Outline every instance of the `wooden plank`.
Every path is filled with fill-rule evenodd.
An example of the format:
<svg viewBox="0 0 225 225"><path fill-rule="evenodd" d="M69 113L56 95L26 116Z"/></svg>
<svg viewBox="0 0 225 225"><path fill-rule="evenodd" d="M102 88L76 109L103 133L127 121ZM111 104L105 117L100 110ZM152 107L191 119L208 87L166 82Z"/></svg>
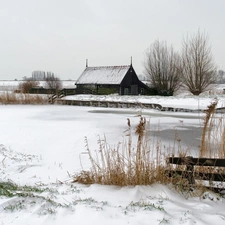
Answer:
<svg viewBox="0 0 225 225"><path fill-rule="evenodd" d="M170 157L169 156L168 161L170 164L185 165L190 165L207 166L212 166L221 167L225 167L225 159L209 158L201 158L183 157Z"/></svg>
<svg viewBox="0 0 225 225"><path fill-rule="evenodd" d="M219 173L202 173L202 172L200 173L194 172L194 175L195 179L199 179L212 181L225 182L225 174Z"/></svg>
<svg viewBox="0 0 225 225"><path fill-rule="evenodd" d="M166 170L166 175L170 176L168 177L173 177L180 176L184 178L191 178L189 177L194 176L195 179L200 180L216 181L219 182L225 182L225 174L217 173L203 173L187 171L177 170Z"/></svg>

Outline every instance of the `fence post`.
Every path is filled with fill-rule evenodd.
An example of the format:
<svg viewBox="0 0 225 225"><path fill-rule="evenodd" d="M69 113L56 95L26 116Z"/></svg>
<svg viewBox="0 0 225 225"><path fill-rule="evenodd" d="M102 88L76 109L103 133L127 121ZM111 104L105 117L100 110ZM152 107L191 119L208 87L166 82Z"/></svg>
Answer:
<svg viewBox="0 0 225 225"><path fill-rule="evenodd" d="M195 184L194 173L194 166L192 160L193 157L189 156L186 156L184 160L186 165L187 177L189 184Z"/></svg>

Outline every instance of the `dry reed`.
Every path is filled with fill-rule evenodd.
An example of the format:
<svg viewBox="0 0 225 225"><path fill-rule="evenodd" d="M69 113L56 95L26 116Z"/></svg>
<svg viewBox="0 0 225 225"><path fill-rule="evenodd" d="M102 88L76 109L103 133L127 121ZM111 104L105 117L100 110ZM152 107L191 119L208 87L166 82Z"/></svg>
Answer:
<svg viewBox="0 0 225 225"><path fill-rule="evenodd" d="M18 93L5 92L0 94L0 104L47 104L48 102L48 96L41 95L35 94L28 94Z"/></svg>
<svg viewBox="0 0 225 225"><path fill-rule="evenodd" d="M208 107L208 109L204 111L206 115L204 119L204 125L202 131L201 144L200 153L199 157L223 158L225 158L225 130L224 115L222 114L216 114L216 108L218 101L216 98Z"/></svg>
<svg viewBox="0 0 225 225"><path fill-rule="evenodd" d="M156 145L156 149L151 149L149 135L146 131L146 126L150 126L150 122L146 122L146 118L140 117L140 120L135 132L137 136L137 145L134 149L132 142L130 120L128 123L129 128L127 138L129 138L123 142L125 143L119 143L115 148L111 148L107 143L106 138L98 141L99 146L99 150L95 152L94 157L89 147L87 139L85 139L87 152L91 163L91 169L88 171L84 171L74 176L74 180L78 182L87 184L96 183L103 184L124 186L131 185L149 185L158 182L162 182L168 180L164 173L165 169L165 160L163 155L160 151L160 144ZM158 153L156 155L154 151Z"/></svg>

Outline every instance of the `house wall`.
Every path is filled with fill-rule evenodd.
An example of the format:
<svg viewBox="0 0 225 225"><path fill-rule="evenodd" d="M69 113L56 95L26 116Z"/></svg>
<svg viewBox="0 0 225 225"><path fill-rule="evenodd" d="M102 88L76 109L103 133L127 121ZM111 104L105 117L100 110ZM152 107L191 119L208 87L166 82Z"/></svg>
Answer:
<svg viewBox="0 0 225 225"><path fill-rule="evenodd" d="M120 94L120 85L110 85L106 84L96 85L92 84L94 85L79 84L76 89L77 94L95 94L99 95L104 94L109 94L116 93Z"/></svg>
<svg viewBox="0 0 225 225"><path fill-rule="evenodd" d="M141 94L141 91L140 82L132 66L131 66L121 83L121 95L136 95Z"/></svg>

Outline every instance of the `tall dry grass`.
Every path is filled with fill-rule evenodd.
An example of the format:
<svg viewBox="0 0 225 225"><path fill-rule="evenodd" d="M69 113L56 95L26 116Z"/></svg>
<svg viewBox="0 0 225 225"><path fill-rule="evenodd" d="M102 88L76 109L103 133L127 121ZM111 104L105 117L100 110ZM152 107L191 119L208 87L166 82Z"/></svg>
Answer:
<svg viewBox="0 0 225 225"><path fill-rule="evenodd" d="M128 128L127 140L122 143L119 143L114 149L107 144L106 138L98 140L99 149L93 153L90 149L88 143L87 138L85 139L87 152L91 163L91 169L88 171L84 171L74 176L74 181L87 184L97 183L102 184L125 186L130 185L147 185L158 182L166 182L167 178L164 173L166 164L165 158L162 152L161 153L160 143L156 143L156 149L151 149L151 141L146 127L150 127L150 122L147 122L145 118L141 117L139 123L135 129L135 133L137 136L137 142L135 148L132 142L131 127L128 121L129 130Z"/></svg>
<svg viewBox="0 0 225 225"><path fill-rule="evenodd" d="M4 93L0 93L0 104L47 104L48 102L48 96L41 95L35 94L28 94L18 93L6 92L2 92Z"/></svg>
<svg viewBox="0 0 225 225"><path fill-rule="evenodd" d="M225 158L225 121L224 116L225 115L216 113L216 109L218 102L216 98L208 107L205 111L205 116L203 126L204 124L202 131L201 144L199 157L223 158Z"/></svg>

